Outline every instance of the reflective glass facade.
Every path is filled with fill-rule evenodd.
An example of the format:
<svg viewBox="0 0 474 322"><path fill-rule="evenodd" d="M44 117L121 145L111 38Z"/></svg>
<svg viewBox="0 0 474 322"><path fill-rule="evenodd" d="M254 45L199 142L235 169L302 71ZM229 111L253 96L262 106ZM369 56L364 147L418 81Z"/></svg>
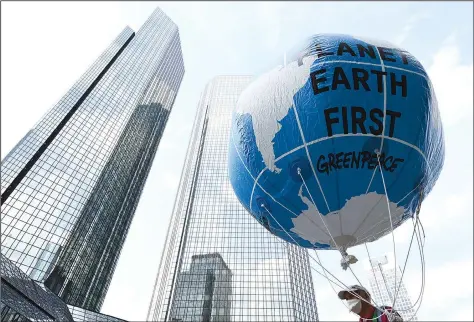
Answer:
<svg viewBox="0 0 474 322"><path fill-rule="evenodd" d="M178 28L160 9L156 9L136 34L128 26L123 31L64 96L35 126L4 159L1 164L2 218L2 253L33 279L45 285L69 304L93 311L99 311L106 293L143 187L184 74L184 69Z"/></svg>
<svg viewBox="0 0 474 322"><path fill-rule="evenodd" d="M194 255L191 260L190 269L179 273L176 289L175 302L177 303L175 313L173 317L175 319L209 322L212 317L214 321L230 322L230 315L232 292L232 273L218 252L212 254ZM190 301L194 302L192 307L187 304Z"/></svg>
<svg viewBox="0 0 474 322"><path fill-rule="evenodd" d="M72 322L73 318L70 313L65 303L56 295L48 290L41 287L27 276L22 270L17 267L3 255L1 255L0 267L1 275L1 300L0 304L1 320L3 322L51 321L65 321Z"/></svg>
<svg viewBox="0 0 474 322"><path fill-rule="evenodd" d="M178 191L148 315L148 321L317 321L318 317L309 259L307 251L284 242L271 234L246 212L235 196L228 179L227 157L232 111L240 93L252 80L252 76L219 76L209 83L202 94L190 141Z"/></svg>
<svg viewBox="0 0 474 322"><path fill-rule="evenodd" d="M73 305L68 305L69 310L75 322L76 321L99 322L125 322L127 321L111 316L91 311L86 310L81 308L72 306Z"/></svg>

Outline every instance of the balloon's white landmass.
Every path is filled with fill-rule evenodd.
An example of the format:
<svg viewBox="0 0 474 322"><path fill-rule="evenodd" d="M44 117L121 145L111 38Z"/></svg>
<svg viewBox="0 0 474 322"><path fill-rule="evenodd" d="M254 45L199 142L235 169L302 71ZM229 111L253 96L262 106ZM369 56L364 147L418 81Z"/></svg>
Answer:
<svg viewBox="0 0 474 322"><path fill-rule="evenodd" d="M385 195L374 192L353 197L339 210L329 212L326 216L319 212L315 205L308 198L302 194L302 185L298 195L301 199L309 208L303 211L298 217L292 219L294 226L291 230L299 236L313 244L317 243L335 246L330 236L327 232L328 228L339 247L340 246L346 246L344 242L351 243L355 242L365 235L370 234L373 229L378 228L372 232L374 236L385 229L390 229L390 220ZM403 215L405 211L404 207L398 207L396 203L390 202L390 211L393 221ZM341 217L344 223L344 227L354 227L349 231L341 231ZM321 240L321 229L328 236Z"/></svg>
<svg viewBox="0 0 474 322"><path fill-rule="evenodd" d="M263 158L266 167L273 172L279 173L281 169L277 168L275 164L275 155L273 147L273 140L281 127L280 121L288 114L289 110L294 104L293 99L295 94L305 85L309 78L311 66L316 58L316 56L303 57L303 64L299 67L297 61L292 62L285 67L279 67L263 75L257 79L248 87L244 91L239 98L237 103L235 112L239 114L250 114L252 118L253 129L256 139L256 145Z"/></svg>

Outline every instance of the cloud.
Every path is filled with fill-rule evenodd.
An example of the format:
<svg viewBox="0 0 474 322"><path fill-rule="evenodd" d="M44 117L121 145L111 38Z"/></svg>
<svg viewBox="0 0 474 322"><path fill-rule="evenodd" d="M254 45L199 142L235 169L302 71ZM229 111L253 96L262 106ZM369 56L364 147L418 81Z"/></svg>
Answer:
<svg viewBox="0 0 474 322"><path fill-rule="evenodd" d="M419 317L423 317L423 320L439 320L468 321L472 320L473 270L473 260L470 258L461 260L445 263L437 267L427 267L425 278L425 289L423 295L422 305L419 312ZM410 274L404 279L404 283L410 293L412 300L416 299L420 291L421 283L421 274ZM464 306L465 311L460 312L456 312L457 308ZM463 301L472 305L467 307L462 305ZM463 316L463 319L458 319L457 313ZM466 316L470 314L469 320ZM456 310L451 309L456 307Z"/></svg>
<svg viewBox="0 0 474 322"><path fill-rule="evenodd" d="M258 23L260 28L259 29L263 36L262 40L265 45L268 49L275 49L280 40L281 35L282 19L282 9L285 4L282 2L259 2L257 6L256 14Z"/></svg>
<svg viewBox="0 0 474 322"><path fill-rule="evenodd" d="M433 84L438 101L438 105L440 109L443 122L446 127L455 126L459 121L466 120L472 121L473 103L473 66L472 59L470 64L460 64L460 51L459 47L455 45L456 36L453 34L445 40L445 45L433 56L433 63L428 70L428 74Z"/></svg>
<svg viewBox="0 0 474 322"><path fill-rule="evenodd" d="M423 20L429 18L430 16L428 13L424 12L419 12L409 17L408 21L407 22L404 26L401 32L394 38L393 42L397 45L401 46L405 41L412 33L412 31L416 26L418 24Z"/></svg>
<svg viewBox="0 0 474 322"><path fill-rule="evenodd" d="M442 233L446 228L448 226L453 223L462 221L464 216L472 216L472 185L471 189L467 189L463 191L455 191L447 195L441 196L439 200L435 200L431 199L430 202L426 202L420 213L420 219L425 229L429 229L433 233Z"/></svg>
<svg viewBox="0 0 474 322"><path fill-rule="evenodd" d="M451 317L451 321L473 321L474 319L473 306L471 305L463 306L457 305L455 312Z"/></svg>

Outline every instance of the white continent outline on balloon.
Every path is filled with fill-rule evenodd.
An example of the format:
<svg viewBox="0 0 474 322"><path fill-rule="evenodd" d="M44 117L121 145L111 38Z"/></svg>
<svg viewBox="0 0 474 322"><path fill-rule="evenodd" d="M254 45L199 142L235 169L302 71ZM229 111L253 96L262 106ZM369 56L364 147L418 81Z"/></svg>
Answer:
<svg viewBox="0 0 474 322"><path fill-rule="evenodd" d="M327 232L326 226L332 233L333 238L337 241L340 234L333 233L339 230L340 220L341 215L345 222L349 221L353 221L354 223L366 221L366 226L375 228L377 225L386 226L381 228L390 228L387 204L385 200L385 195L372 192L353 197L347 201L340 210L333 211L325 215L319 213L316 207L307 197L302 194L303 185L301 185L298 195L308 208L307 210L303 210L300 215L292 219L294 227L289 229L303 239L313 244L328 244L334 247L334 243L329 236L327 240L322 240L320 235L315 231L322 229ZM395 223L398 223L405 213L405 208L393 202L389 202L391 216L395 229ZM355 231L351 231L344 234L354 237L354 241L359 239ZM365 219L366 215L371 212L370 216ZM388 223L380 223L385 219ZM355 229L358 225L350 225ZM382 235L385 229L380 229ZM319 239L314 237L319 235Z"/></svg>
<svg viewBox="0 0 474 322"><path fill-rule="evenodd" d="M309 78L312 65L317 56L308 56L303 58L303 64L299 67L297 61L292 62L284 67L280 66L265 74L256 79L252 84L248 86L240 96L236 105L235 112L239 114L250 114L252 118L252 122L257 148L261 154L266 167L271 171L276 173L280 173L281 169L277 168L275 162L275 155L273 145L273 140L281 128L280 122L294 105L294 95L305 85Z"/></svg>

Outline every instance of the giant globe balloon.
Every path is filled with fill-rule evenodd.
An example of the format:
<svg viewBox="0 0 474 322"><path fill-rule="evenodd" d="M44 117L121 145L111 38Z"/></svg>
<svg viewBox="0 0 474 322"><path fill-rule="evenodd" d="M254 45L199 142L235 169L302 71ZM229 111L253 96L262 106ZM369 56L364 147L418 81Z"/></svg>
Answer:
<svg viewBox="0 0 474 322"><path fill-rule="evenodd" d="M283 64L256 78L242 93L237 102L233 116L229 146L229 178L236 195L248 212L273 234L289 242L313 249L344 249L380 238L414 215L423 198L431 191L441 171L444 160L444 142L442 125L433 88L426 71L417 59L408 52L389 43L346 35L320 34L312 37L293 52Z"/></svg>

